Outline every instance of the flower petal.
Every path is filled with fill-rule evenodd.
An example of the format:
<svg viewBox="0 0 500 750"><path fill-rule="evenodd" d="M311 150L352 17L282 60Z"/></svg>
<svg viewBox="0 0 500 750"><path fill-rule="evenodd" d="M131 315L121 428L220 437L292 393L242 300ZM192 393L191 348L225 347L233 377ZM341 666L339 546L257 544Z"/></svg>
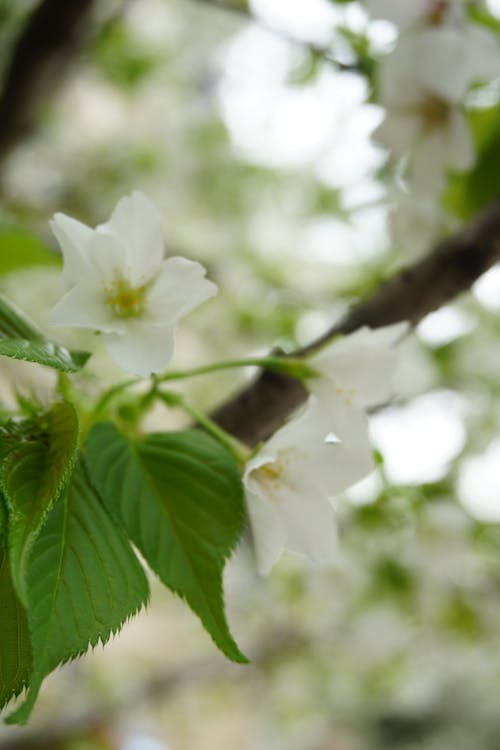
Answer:
<svg viewBox="0 0 500 750"><path fill-rule="evenodd" d="M49 224L61 248L64 262L63 269L63 279L67 288L79 282L82 277L87 275L89 271L88 266L87 251L93 237L94 231L83 223L61 213L56 213Z"/></svg>
<svg viewBox="0 0 500 750"><path fill-rule="evenodd" d="M110 307L106 305L104 296L100 288L89 284L87 280L83 283L78 284L69 290L48 314L48 320L53 325L68 327L79 327L102 331L108 333L120 333L126 331L126 324L115 317Z"/></svg>
<svg viewBox="0 0 500 750"><path fill-rule="evenodd" d="M217 286L211 281L205 278L206 269L200 264L180 257L172 257L162 263L160 272L148 294L149 317L152 322L157 322L162 324L173 323L204 301L214 296L217 292Z"/></svg>
<svg viewBox="0 0 500 750"><path fill-rule="evenodd" d="M311 365L316 368L327 378L332 379L339 390L338 396L345 399L353 399L356 403L366 406L386 403L391 398L393 377L397 366L398 354L392 347L404 336L408 329L408 324L404 322L375 329L365 327L332 343L310 359ZM309 384L310 389L321 399L325 397L325 384L312 379Z"/></svg>
<svg viewBox="0 0 500 750"><path fill-rule="evenodd" d="M465 171L471 168L475 160L475 153L473 141L469 127L463 113L457 110L452 110L450 117L450 121L448 129L448 134L446 160L446 165L450 168L460 171Z"/></svg>
<svg viewBox="0 0 500 750"><path fill-rule="evenodd" d="M96 230L101 233L113 235L125 249L127 272L127 277L132 286L140 286L147 282L159 268L164 254L163 231L163 223L161 215L149 199L141 191L134 191L131 196L125 196L117 204L108 222L99 226Z"/></svg>
<svg viewBox="0 0 500 750"><path fill-rule="evenodd" d="M407 28L423 18L428 10L428 0L366 0L367 9L370 15L375 18L387 20L395 24L402 30Z"/></svg>
<svg viewBox="0 0 500 750"><path fill-rule="evenodd" d="M88 256L98 283L103 290L107 285L122 279L128 280L128 269L126 255L126 249L119 239L112 234L102 231L98 228L94 232L92 240L88 250Z"/></svg>
<svg viewBox="0 0 500 750"><path fill-rule="evenodd" d="M103 335L103 342L110 356L118 366L126 371L136 375L145 377L164 370L173 353L174 343L174 330L171 326L156 327L137 321L128 321L126 330L123 334L107 333Z"/></svg>
<svg viewBox="0 0 500 750"><path fill-rule="evenodd" d="M281 556L284 549L285 535L285 530L276 513L272 503L258 494L247 490L246 495L246 501L257 561L257 569L261 575L267 575Z"/></svg>
<svg viewBox="0 0 500 750"><path fill-rule="evenodd" d="M381 145L390 150L397 156L404 156L412 149L419 135L420 127L420 122L418 117L412 112L394 110L388 109L384 119L373 132L373 138Z"/></svg>

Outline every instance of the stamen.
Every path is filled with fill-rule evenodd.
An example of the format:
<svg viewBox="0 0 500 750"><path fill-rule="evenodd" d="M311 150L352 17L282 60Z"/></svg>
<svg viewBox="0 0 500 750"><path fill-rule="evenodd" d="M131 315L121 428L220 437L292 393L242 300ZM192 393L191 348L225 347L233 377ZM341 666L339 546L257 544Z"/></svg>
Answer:
<svg viewBox="0 0 500 750"><path fill-rule="evenodd" d="M118 280L106 289L106 303L110 305L115 315L121 318L139 317L143 314L145 306L145 298L147 287L146 285L137 288L133 288L124 280Z"/></svg>
<svg viewBox="0 0 500 750"><path fill-rule="evenodd" d="M422 123L424 130L429 131L445 128L449 121L451 113L451 108L448 102L436 96L428 95L419 103L417 111Z"/></svg>
<svg viewBox="0 0 500 750"><path fill-rule="evenodd" d="M430 8L427 16L428 22L432 25L439 26L444 22L445 16L448 10L449 4L449 0L431 0L430 4Z"/></svg>

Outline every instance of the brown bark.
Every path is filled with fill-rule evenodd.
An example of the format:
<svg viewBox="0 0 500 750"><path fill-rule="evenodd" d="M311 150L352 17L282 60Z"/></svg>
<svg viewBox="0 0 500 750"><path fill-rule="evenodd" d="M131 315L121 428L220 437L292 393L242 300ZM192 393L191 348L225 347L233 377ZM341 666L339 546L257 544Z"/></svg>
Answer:
<svg viewBox="0 0 500 750"><path fill-rule="evenodd" d="M43 0L30 16L14 48L6 73L2 92L0 98L0 163L18 142L27 136L34 127L41 107L53 84L59 81L65 71L68 62L78 48L82 30L89 16L94 0Z"/></svg>

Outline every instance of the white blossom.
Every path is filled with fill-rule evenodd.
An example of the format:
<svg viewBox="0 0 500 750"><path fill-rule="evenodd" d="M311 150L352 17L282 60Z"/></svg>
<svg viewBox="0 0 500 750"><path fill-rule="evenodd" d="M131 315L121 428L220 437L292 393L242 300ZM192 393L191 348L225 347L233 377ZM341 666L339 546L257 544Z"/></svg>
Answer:
<svg viewBox="0 0 500 750"><path fill-rule="evenodd" d="M334 392L347 407L352 405L362 408L384 404L389 401L393 394L393 381L398 364L399 356L396 345L408 331L408 325L405 321L375 329L364 327L351 334L336 339L308 359L308 363L323 377L311 379L308 383L308 388L320 398ZM334 428L341 437L343 433L343 426L337 423Z"/></svg>
<svg viewBox="0 0 500 750"><path fill-rule="evenodd" d="M332 398L328 404L311 396L304 410L278 431L273 436L247 464L244 476L248 511L256 553L258 570L263 574L267 574L286 548L305 555L315 562L321 564L332 562L336 554L336 525L330 499L361 479L373 469L370 446L364 414L358 409L347 410L341 400ZM337 435L335 424L343 426L344 440Z"/></svg>
<svg viewBox="0 0 500 750"><path fill-rule="evenodd" d="M424 12L427 23L402 35L394 50L381 61L378 70L379 101L386 109L386 117L374 134L375 139L397 156L408 156L407 175L409 185L421 193L436 195L442 191L446 170L466 171L473 165L475 157L472 138L463 111L463 99L472 85L490 80L500 74L500 58L498 41L491 33L464 18L458 23L457 4L422 2L416 4L404 2L379 2L378 15L392 20L407 12L406 22ZM436 18L432 21L429 16L431 5Z"/></svg>
<svg viewBox="0 0 500 750"><path fill-rule="evenodd" d="M402 31L428 26L438 26L464 20L466 0L366 0L367 10L372 17L386 20L392 22Z"/></svg>
<svg viewBox="0 0 500 750"><path fill-rule="evenodd" d="M103 342L113 360L123 369L142 376L161 371L167 364L173 352L175 323L202 302L216 294L217 286L205 278L205 269L199 264L180 257L164 258L161 215L143 193L137 191L121 199L107 222L93 229L70 217L59 213L54 216L51 227L61 247L64 259L63 278L67 291L50 313L50 322L55 325L87 328L102 332Z"/></svg>
<svg viewBox="0 0 500 750"><path fill-rule="evenodd" d="M307 384L312 393L304 410L278 431L248 462L244 476L249 516L253 534L259 570L267 574L285 548L305 555L317 563L330 563L336 556L336 526L330 499L362 479L373 469L372 454L365 408L386 402L391 397L398 356L393 346L408 331L406 322L373 330L364 327L350 335L337 339L309 359L308 363L320 373Z"/></svg>

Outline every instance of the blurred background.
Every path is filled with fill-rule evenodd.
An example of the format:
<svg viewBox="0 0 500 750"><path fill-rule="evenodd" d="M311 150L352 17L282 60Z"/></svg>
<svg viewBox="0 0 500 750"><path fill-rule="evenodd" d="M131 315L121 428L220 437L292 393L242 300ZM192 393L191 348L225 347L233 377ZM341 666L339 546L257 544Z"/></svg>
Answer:
<svg viewBox="0 0 500 750"><path fill-rule="evenodd" d="M384 115L376 97L376 63L395 43L398 30L388 22L370 19L362 3L327 0L183 0L71 0L75 18L66 19L67 42L25 95L19 43L39 4L28 0L0 0L0 61L6 82L14 60L22 104L12 99L0 105L0 288L46 328L45 315L62 293L58 259L47 221L58 210L93 225L106 220L118 199L135 188L145 191L164 215L167 251L201 261L219 286L219 297L184 322L178 337L175 368L307 344L394 271L422 256L442 234L456 230L498 192L500 168L499 81L472 93L467 105L476 140L478 166L491 159L477 192L463 175L450 178L439 214L401 192L400 165L370 137ZM251 550L244 541L226 570L226 598L232 632L253 663L244 667L225 663L186 606L152 580L152 603L106 646L57 671L46 682L29 728L0 727L0 748L67 750L461 750L500 748L500 345L500 265L481 277L469 294L425 318L403 346L403 363L397 375L398 399L370 420L379 463L375 473L335 502L339 528L337 564L330 570L317 570L296 557L285 557L266 580L256 576ZM53 377L38 366L0 361L1 408L8 409L19 388L49 400ZM203 409L221 402L253 372L197 379L185 387ZM120 376L98 350L79 386L90 393ZM62 330L59 339L74 346L96 346L90 336ZM500 28L500 2L480 4L494 32ZM158 410L149 419L151 429L176 425L176 417ZM47 21L39 44L49 43L58 28Z"/></svg>

